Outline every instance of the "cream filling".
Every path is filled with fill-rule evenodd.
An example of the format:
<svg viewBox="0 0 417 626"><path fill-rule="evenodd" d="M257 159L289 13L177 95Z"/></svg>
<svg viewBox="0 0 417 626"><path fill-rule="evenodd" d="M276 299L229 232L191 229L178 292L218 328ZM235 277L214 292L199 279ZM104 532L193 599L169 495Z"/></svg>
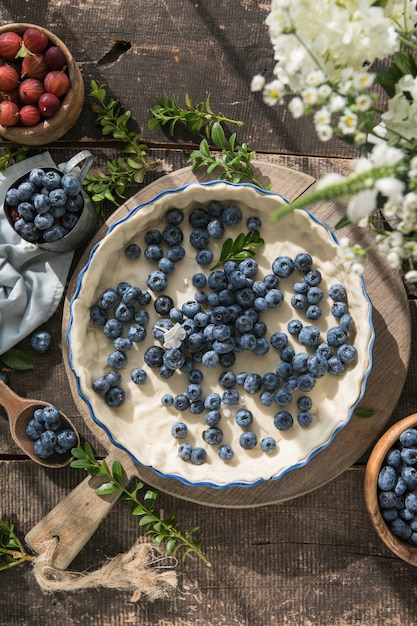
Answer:
<svg viewBox="0 0 417 626"><path fill-rule="evenodd" d="M95 418L106 430L115 442L133 455L138 462L163 474L176 477L191 484L202 483L219 487L237 483L250 484L263 479L269 479L307 461L314 452L330 443L335 432L349 421L353 407L364 391L364 377L370 367L369 347L373 337L370 322L370 305L359 277L345 269L338 245L325 227L315 221L306 211L298 210L275 222L268 217L283 201L278 195L259 192L256 188L217 183L209 185L192 184L180 190L163 194L119 222L94 250L82 275L79 290L71 305L71 319L69 337L72 367L77 377L81 394L86 399ZM310 427L302 428L296 422L296 400L303 392L294 392L292 404L285 408L294 416L294 427L283 433L274 426L273 419L280 406L265 407L260 403L259 394L252 396L238 386L243 404L254 414L254 424L249 428L257 434L258 444L252 451L244 450L238 443L242 431L232 417L223 416L219 425L224 435L222 444L230 444L234 451L233 460L227 463L218 458L217 447L206 444L201 436L205 428L204 413L197 415L161 406L161 395L185 393L188 376L177 371L170 380L162 380L157 373L144 364L143 355L147 347L158 343L151 333L152 323L159 318L151 303L146 308L151 316L145 341L135 345L128 353L128 366L122 370L122 386L126 393L126 402L117 409L109 408L101 396L92 391L92 381L108 370L107 357L113 346L102 330L89 322L90 308L105 289L124 281L145 289L147 276L157 267L143 257L145 231L154 228L162 229L165 225L164 215L168 209L176 207L184 211L185 218L181 225L187 257L176 264L175 272L169 278L166 293L172 297L176 307L193 298L196 289L191 284L192 275L198 271L209 272L194 262L196 252L188 243L191 228L188 222L189 211L198 206L207 206L212 200L239 206L245 215L239 226L226 229L225 237L219 241L211 240L210 247L217 261L226 237L234 238L241 232L247 232L246 223L247 216L259 216L262 221L261 235L266 244L255 253L259 268L257 278L270 273L272 261L278 256L287 255L293 258L300 252L309 252L322 275L321 287L325 293L320 320L311 322L290 306L294 282L303 276L297 270L287 279L281 279L279 288L284 294L284 304L259 316L268 326L267 339L275 331L285 331L295 352L310 352L287 332L287 323L295 318L318 327L325 341L327 329L338 324L331 314L327 289L334 283L343 283L348 295L348 309L355 322L355 330L348 339L358 350L358 357L341 376L325 375L308 394L312 399L314 419ZM267 355L260 357L246 351L238 354L232 371L256 372L262 375L275 369L280 361L278 353L272 346ZM176 421L185 421L188 427L187 443L207 449L207 462L198 466L179 458L176 450L181 442L171 436L171 427ZM222 396L223 390L217 381L222 368L209 369L197 363L203 374L203 394L216 391ZM148 372L145 385L135 385L129 376L134 367L142 367ZM274 453L266 454L259 447L260 440L270 434L278 443ZM130 243L136 243L143 249L140 258L134 261L125 258L124 249Z"/></svg>

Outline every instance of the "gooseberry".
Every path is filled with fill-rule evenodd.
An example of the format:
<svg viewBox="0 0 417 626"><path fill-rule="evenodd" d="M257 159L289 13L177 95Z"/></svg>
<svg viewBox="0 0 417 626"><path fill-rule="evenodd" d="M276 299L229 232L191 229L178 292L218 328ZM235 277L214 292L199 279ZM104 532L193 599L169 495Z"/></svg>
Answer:
<svg viewBox="0 0 417 626"><path fill-rule="evenodd" d="M4 101L0 102L0 123L4 126L14 126L18 123L19 119L19 107L14 103L10 101Z"/></svg>
<svg viewBox="0 0 417 626"><path fill-rule="evenodd" d="M31 52L36 53L41 52L47 47L48 43L48 36L40 29L36 27L28 27L23 34L23 43Z"/></svg>
<svg viewBox="0 0 417 626"><path fill-rule="evenodd" d="M0 34L0 55L4 58L9 60L15 59L16 55L20 48L22 43L22 37L16 33L12 31L8 31Z"/></svg>
<svg viewBox="0 0 417 626"><path fill-rule="evenodd" d="M30 127L36 125L40 121L41 117L41 113L35 105L24 105L20 110L20 120L23 125Z"/></svg>
<svg viewBox="0 0 417 626"><path fill-rule="evenodd" d="M58 70L53 70L48 73L45 77L44 82L44 87L46 92L51 93L57 96L57 97L61 97L68 91L70 84L69 78L65 72Z"/></svg>
<svg viewBox="0 0 417 626"><path fill-rule="evenodd" d="M53 70L60 70L66 64L66 59L64 54L61 49L57 46L50 46L45 52L45 61L49 67Z"/></svg>
<svg viewBox="0 0 417 626"><path fill-rule="evenodd" d="M13 67L6 65L0 66L0 90L11 91L17 87L19 80L19 75Z"/></svg>
<svg viewBox="0 0 417 626"><path fill-rule="evenodd" d="M43 85L38 79L30 78L23 80L19 88L19 96L23 104L37 104L40 98L45 92Z"/></svg>
<svg viewBox="0 0 417 626"><path fill-rule="evenodd" d="M58 110L60 106L60 101L58 97L54 94L47 92L42 94L38 102L38 109L43 116L48 118L53 116Z"/></svg>
<svg viewBox="0 0 417 626"><path fill-rule="evenodd" d="M33 78L40 80L44 79L49 70L49 68L45 61L45 57L43 53L39 53L32 55L28 55L22 59L22 78L28 77Z"/></svg>

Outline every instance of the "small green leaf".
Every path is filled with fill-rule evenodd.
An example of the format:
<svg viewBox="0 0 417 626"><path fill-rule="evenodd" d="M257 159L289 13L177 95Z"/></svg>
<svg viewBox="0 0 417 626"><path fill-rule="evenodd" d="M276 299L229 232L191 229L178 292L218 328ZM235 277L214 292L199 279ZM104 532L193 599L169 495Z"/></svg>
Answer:
<svg viewBox="0 0 417 626"><path fill-rule="evenodd" d="M351 222L348 216L343 216L338 222L335 227L336 231L338 229L340 229L351 224Z"/></svg>
<svg viewBox="0 0 417 626"><path fill-rule="evenodd" d="M15 348L11 348L0 356L0 360L5 366L15 370L21 371L25 371L33 369L33 363L29 356L27 356L24 352L20 350Z"/></svg>
<svg viewBox="0 0 417 626"><path fill-rule="evenodd" d="M217 122L215 122L211 130L211 138L213 142L216 146L220 148L224 148L225 146L226 140L224 131L221 125Z"/></svg>
<svg viewBox="0 0 417 626"><path fill-rule="evenodd" d="M369 409L362 409L358 408L360 409L355 409L354 414L356 416L360 418L369 418L373 416L378 412L377 410Z"/></svg>
<svg viewBox="0 0 417 626"><path fill-rule="evenodd" d="M101 496L106 495L120 491L120 488L112 482L108 482L103 484L94 490L96 494Z"/></svg>

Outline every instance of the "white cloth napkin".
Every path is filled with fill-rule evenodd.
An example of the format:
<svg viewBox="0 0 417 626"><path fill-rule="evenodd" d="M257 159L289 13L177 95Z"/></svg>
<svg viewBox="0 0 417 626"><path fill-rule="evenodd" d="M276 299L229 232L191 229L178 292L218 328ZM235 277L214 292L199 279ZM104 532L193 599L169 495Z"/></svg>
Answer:
<svg viewBox="0 0 417 626"><path fill-rule="evenodd" d="M0 173L0 355L8 350L50 318L58 306L63 293L74 252L56 253L45 250L20 238L8 221L4 211L4 198L8 189L15 181L35 167L58 167L47 152L29 158L8 168L5 172Z"/></svg>

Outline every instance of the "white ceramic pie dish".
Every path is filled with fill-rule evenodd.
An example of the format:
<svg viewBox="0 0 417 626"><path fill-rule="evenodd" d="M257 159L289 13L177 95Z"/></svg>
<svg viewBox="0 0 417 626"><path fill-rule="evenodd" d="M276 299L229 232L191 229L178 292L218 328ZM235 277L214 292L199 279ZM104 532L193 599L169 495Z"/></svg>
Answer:
<svg viewBox="0 0 417 626"><path fill-rule="evenodd" d="M163 477L180 480L186 484L220 489L232 486L253 486L262 481L278 479L288 472L309 462L314 455L331 444L337 434L350 420L365 391L367 379L372 368L372 350L374 339L371 304L362 279L345 268L336 238L330 229L306 210L299 210L275 222L270 220L270 214L285 201L279 195L248 184L235 185L220 181L199 184L195 183L161 193L152 200L134 208L127 216L112 226L105 237L92 251L88 262L80 273L76 291L70 305L70 320L67 333L71 368L75 377L79 394L87 405L92 418L107 434L112 443L128 452L134 461L150 468ZM159 319L151 303L147 308L151 317L144 342L135 345L128 354L128 365L120 371L126 400L122 406L113 409L92 388L92 382L108 370L107 357L113 347L100 328L90 322L90 310L104 290L125 281L146 290L146 278L156 265L144 259L144 234L151 229L162 229L165 225L165 214L168 209L177 208L184 212L183 231L187 257L178 263L173 274L168 277L167 292L178 306L192 298L196 290L190 282L196 271L210 272L195 263L195 251L189 244L190 227L187 216L194 207L207 207L212 200L226 206L232 204L241 208L244 218L238 226L228 228L223 240L209 240L216 261L226 236L235 239L240 232L248 232L245 224L247 216L258 216L262 222L260 233L266 244L254 255L259 267L256 279L270 273L273 259L282 255L294 256L307 251L313 258L313 267L321 271L323 291L336 282L343 284L347 293L348 310L356 325L350 338L357 351L357 358L341 376L326 375L318 380L309 394L313 401L314 419L309 427L300 427L295 418L293 427L285 432L277 429L272 421L280 406L267 407L260 403L259 396L240 392L242 403L255 415L251 429L256 433L258 444L253 450L244 450L238 443L242 428L236 424L233 417L222 416L223 444L230 444L234 451L233 460L226 463L219 458L216 446L206 444L201 435L207 428L203 414L192 414L161 406L161 395L183 393L188 382L187 375L176 371L170 380L163 380L143 362L145 347L161 344L151 334L152 323ZM268 329L266 337L277 331L287 332L287 322L301 316L289 304L293 282L299 278L297 273L279 283L284 295L284 305L260 315ZM280 361L277 351L272 349L260 358L245 351L237 354L235 364L230 368L236 373L247 371L262 374L275 370ZM186 422L188 429L187 441L194 447L204 447L208 460L200 466L180 459L176 450L181 442L171 436L171 426L178 421ZM302 324L315 324L324 340L328 328L338 324L330 310L330 302L326 297L321 318L313 322L302 318ZM197 364L204 374L202 385L205 393L223 391L218 382L219 373L226 368L209 369ZM278 444L273 455L262 452L259 443L264 436L273 436ZM134 384L129 375L134 367L142 367L148 372L145 385ZM138 243L143 253L136 261L126 259L124 250L129 243ZM293 403L284 409L294 413L295 403L301 392L294 392ZM307 351L290 336L295 352Z"/></svg>

